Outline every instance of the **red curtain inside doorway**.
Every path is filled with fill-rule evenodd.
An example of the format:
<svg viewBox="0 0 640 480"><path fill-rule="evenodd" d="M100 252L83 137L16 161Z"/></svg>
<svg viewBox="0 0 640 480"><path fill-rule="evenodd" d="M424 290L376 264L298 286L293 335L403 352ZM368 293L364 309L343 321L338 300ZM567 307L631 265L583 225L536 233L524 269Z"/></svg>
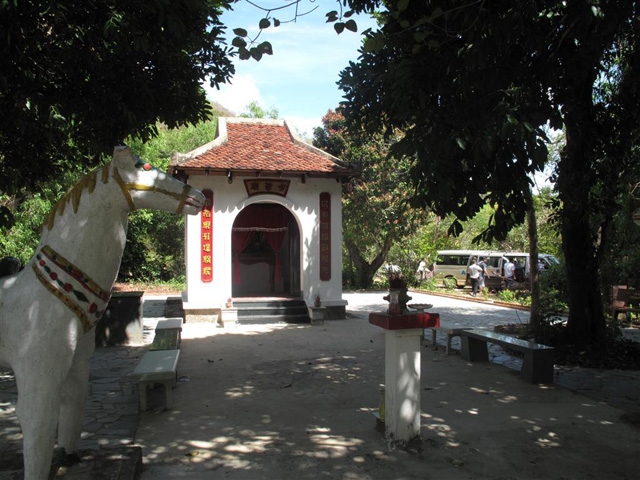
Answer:
<svg viewBox="0 0 640 480"><path fill-rule="evenodd" d="M281 281L281 272L279 252L282 242L287 231L288 217L287 211L283 207L269 208L257 208L247 207L238 216L234 223L232 231L232 246L234 254L234 283L239 284L241 280L239 260L239 254L247 248L251 241L255 232L263 232L266 237L269 244L275 253L275 282Z"/></svg>

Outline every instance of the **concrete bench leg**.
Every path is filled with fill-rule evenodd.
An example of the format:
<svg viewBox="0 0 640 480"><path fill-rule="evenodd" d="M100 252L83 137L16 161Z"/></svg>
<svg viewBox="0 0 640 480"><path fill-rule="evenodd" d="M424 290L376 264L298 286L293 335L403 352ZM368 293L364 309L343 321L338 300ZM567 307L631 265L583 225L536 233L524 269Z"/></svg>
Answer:
<svg viewBox="0 0 640 480"><path fill-rule="evenodd" d="M176 383L172 380L167 380L163 381L156 380L152 381L140 381L139 385L140 403L140 411L147 411L147 389L151 387L155 384L161 384L165 391L165 405L166 409L171 409L173 405L172 392L172 388Z"/></svg>
<svg viewBox="0 0 640 480"><path fill-rule="evenodd" d="M524 358L522 366L521 374L528 382L533 384L544 383L553 383L554 381L553 374L554 376L554 352L550 350L539 350L537 351L529 351L525 352Z"/></svg>
<svg viewBox="0 0 640 480"><path fill-rule="evenodd" d="M437 329L433 328L427 328L423 329L423 334L422 338L426 341L428 342L427 333L428 332L432 333L431 334L431 345L436 345L436 343Z"/></svg>
<svg viewBox="0 0 640 480"><path fill-rule="evenodd" d="M454 336L461 336L460 334L456 333L447 333L447 339L445 352L448 356L452 350L451 343Z"/></svg>
<svg viewBox="0 0 640 480"><path fill-rule="evenodd" d="M145 411L147 410L147 389L149 385L148 382L140 381L139 384L140 407L140 410L144 412Z"/></svg>
<svg viewBox="0 0 640 480"><path fill-rule="evenodd" d="M171 409L173 407L172 394L172 381L165 381L161 383L164 385L165 393L165 405L167 409Z"/></svg>
<svg viewBox="0 0 640 480"><path fill-rule="evenodd" d="M462 342L461 349L461 358L466 361L479 362L488 361L488 353L487 342L462 335L461 338Z"/></svg>

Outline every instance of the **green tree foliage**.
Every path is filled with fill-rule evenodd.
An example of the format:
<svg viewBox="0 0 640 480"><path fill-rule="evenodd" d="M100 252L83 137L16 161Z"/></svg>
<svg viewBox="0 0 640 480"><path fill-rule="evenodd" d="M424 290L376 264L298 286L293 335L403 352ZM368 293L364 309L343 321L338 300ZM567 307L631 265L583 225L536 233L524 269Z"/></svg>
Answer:
<svg viewBox="0 0 640 480"><path fill-rule="evenodd" d="M436 217L430 220L411 236L410 243L414 245L413 250L418 253L419 257L433 257L437 250L462 249L472 249L502 251L518 251L527 252L529 248L529 241L526 224L520 224L510 230L505 239L489 243L482 240L477 240L481 233L485 230L490 218L495 212L491 206L485 205L474 217L462 223L463 231L457 236L447 235L447 228L454 220L449 217L442 219ZM553 201L556 196L549 187L545 187L534 197L534 201L538 232L538 244L540 253L552 254L558 258L562 258L561 241L553 207Z"/></svg>
<svg viewBox="0 0 640 480"><path fill-rule="evenodd" d="M57 178L74 163L80 163L86 169L100 163L100 154L108 154L130 134L146 139L155 134L158 121L172 128L185 123L199 123L211 114L202 84L207 80L214 86L227 81L234 71L230 56L231 50L222 43L223 27L219 20L222 11L230 5L230 0L188 0L123 2L108 0L86 2L82 0L42 1L0 1L0 175L0 192L13 196L22 188L33 189L48 179ZM5 219L9 210L5 208L2 212Z"/></svg>
<svg viewBox="0 0 640 480"><path fill-rule="evenodd" d="M183 278L185 273L184 264L184 216L164 212L140 210L130 213L126 245L119 275L119 281L139 280L144 281L166 281ZM21 202L11 201L12 197L4 196L0 199L15 215L15 225L0 237L0 257L11 256L18 258L24 264L29 260L39 241L42 223L50 210L64 193L69 188L82 177L83 172L79 171L66 172L64 178L49 181L36 193L25 193ZM170 154L175 151L188 152L210 141L214 138L217 121L214 119L209 121L169 130L165 125L157 125L158 136L146 142L131 137L127 142L134 153L162 170L166 170L170 159Z"/></svg>
<svg viewBox="0 0 640 480"><path fill-rule="evenodd" d="M453 214L452 234L460 233L461 221L469 219L487 203L496 210L481 238L488 240L505 238L510 228L524 221L531 174L542 169L547 159L544 128L564 129L567 141L557 165L558 210L569 285L568 341L580 345L603 343L606 337L598 262L623 179L636 160L640 103L640 29L639 1L627 0L603 0L598 2L543 0L517 0L501 2L469 2L464 0L398 1L378 2L387 9L380 16L380 29L368 33L359 61L350 65L341 75L340 86L346 92L345 115L351 123L372 132L403 130L406 135L391 150L398 157L416 155L412 176L418 189L414 204L429 207L441 215ZM353 0L357 11L370 8Z"/></svg>
<svg viewBox="0 0 640 480"><path fill-rule="evenodd" d="M184 254L184 216L166 212L152 211L134 211L130 216L127 240L118 279L122 281L136 280L145 282L180 280L185 277ZM158 126L158 136L146 142L142 142L138 139L130 139L129 143L134 154L151 163L162 170L167 170L172 152L188 152L211 141L215 135L217 119L193 125L170 129L163 125Z"/></svg>
<svg viewBox="0 0 640 480"><path fill-rule="evenodd" d="M245 118L263 118L276 119L279 117L279 113L278 109L272 106L271 108L265 109L259 105L257 101L252 101L246 107L246 112L241 113L239 116Z"/></svg>
<svg viewBox="0 0 640 480"><path fill-rule="evenodd" d="M401 136L399 132L389 138L385 138L381 135L355 134L346 132L344 117L339 113L330 110L322 119L323 127L314 129L314 145L343 160L359 170L360 176L343 185L343 241L348 254L345 260L345 266L353 266L352 285L359 288L365 288L371 285L376 272L384 262L392 245L411 234L419 225L422 213L411 208L407 201L409 194L409 183L408 173L411 162L411 158L391 159L387 156L390 145Z"/></svg>
<svg viewBox="0 0 640 480"><path fill-rule="evenodd" d="M4 195L0 196L0 203L12 212L15 222L12 228L0 235L0 258L7 256L18 258L24 266L30 258L39 242L41 231L41 226L48 213L66 191L68 187L80 178L80 172L71 171L65 173L62 178L48 181L34 194L21 189L18 195L12 196Z"/></svg>

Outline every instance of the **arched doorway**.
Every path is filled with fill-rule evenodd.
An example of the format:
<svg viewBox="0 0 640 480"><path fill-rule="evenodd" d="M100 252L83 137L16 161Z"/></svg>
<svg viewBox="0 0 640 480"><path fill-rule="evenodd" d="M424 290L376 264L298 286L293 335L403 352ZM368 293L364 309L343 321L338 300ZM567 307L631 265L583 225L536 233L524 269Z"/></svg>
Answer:
<svg viewBox="0 0 640 480"><path fill-rule="evenodd" d="M281 205L270 203L257 203L244 208L235 219L232 229L232 294L234 298L243 297L300 296L300 234L297 223L289 211Z"/></svg>

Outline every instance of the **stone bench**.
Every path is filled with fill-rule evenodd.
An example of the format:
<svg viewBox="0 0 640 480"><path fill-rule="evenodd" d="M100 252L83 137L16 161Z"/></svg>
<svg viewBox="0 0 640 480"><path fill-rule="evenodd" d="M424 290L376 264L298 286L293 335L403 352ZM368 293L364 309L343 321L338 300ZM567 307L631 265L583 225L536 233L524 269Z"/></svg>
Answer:
<svg viewBox="0 0 640 480"><path fill-rule="evenodd" d="M147 351L142 358L134 370L129 376L132 380L139 382L140 402L140 407L142 411L146 411L147 407L147 388L152 386L157 383L164 385L166 399L165 403L167 409L172 408L172 388L175 386L177 377L177 366L180 350L175 349L169 350Z"/></svg>
<svg viewBox="0 0 640 480"><path fill-rule="evenodd" d="M480 329L462 330L461 335L462 342L461 359L468 361L488 361L487 343L493 343L524 354L521 374L524 379L531 383L553 383L554 348L520 339L511 336Z"/></svg>
<svg viewBox="0 0 640 480"><path fill-rule="evenodd" d="M168 319L159 321L155 329L155 334L153 342L150 348L151 351L178 349L181 341L182 319L177 318L175 319Z"/></svg>
<svg viewBox="0 0 640 480"><path fill-rule="evenodd" d="M461 336L462 331L472 329L472 327L463 327L458 324L454 324L445 322L440 322L439 327L429 327L424 329L424 339L428 341L427 336L427 331L430 331L432 337L431 340L431 345L436 345L437 331L442 332L446 334L446 341L445 352L447 355L450 354L451 348L451 342L453 337L457 336Z"/></svg>
<svg viewBox="0 0 640 480"><path fill-rule="evenodd" d="M630 326L632 326L632 320L630 314L633 313L640 314L640 290L629 288L625 285L611 286L611 315L614 320L617 320L619 313L623 313L628 321Z"/></svg>

